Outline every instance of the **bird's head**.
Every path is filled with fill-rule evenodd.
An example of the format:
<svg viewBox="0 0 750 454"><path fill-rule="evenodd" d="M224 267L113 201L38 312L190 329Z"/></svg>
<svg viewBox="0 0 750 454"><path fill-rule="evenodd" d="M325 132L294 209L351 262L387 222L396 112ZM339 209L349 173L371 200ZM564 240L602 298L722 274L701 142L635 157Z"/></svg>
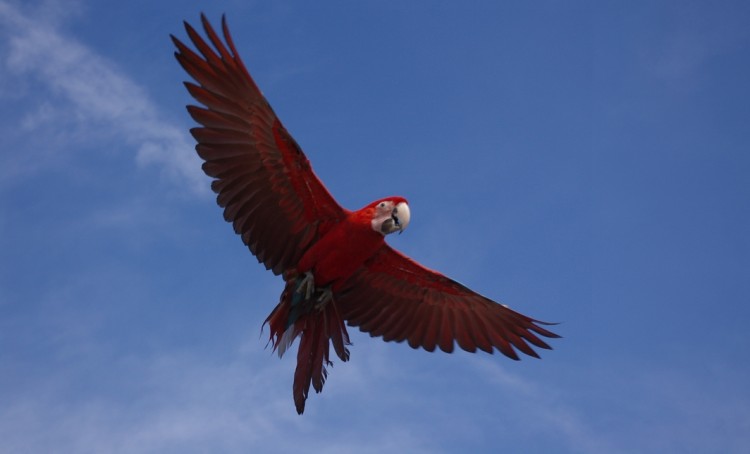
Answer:
<svg viewBox="0 0 750 454"><path fill-rule="evenodd" d="M407 201L402 197L390 197L373 202L370 206L373 210L373 215L371 223L373 230L385 235L397 232L401 233L408 226L410 219L410 210Z"/></svg>

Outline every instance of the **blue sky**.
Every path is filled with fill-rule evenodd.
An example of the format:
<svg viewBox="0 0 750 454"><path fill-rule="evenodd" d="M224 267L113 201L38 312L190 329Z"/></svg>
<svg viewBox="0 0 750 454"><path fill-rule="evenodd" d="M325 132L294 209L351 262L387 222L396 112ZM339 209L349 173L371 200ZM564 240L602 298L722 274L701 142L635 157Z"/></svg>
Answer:
<svg viewBox="0 0 750 454"><path fill-rule="evenodd" d="M750 317L750 83L750 5L746 2L325 2L216 2L121 2L0 0L0 452L289 452L301 448L317 452L748 452L750 448L750 339L746 324ZM277 302L283 283L257 263L223 220L193 150L183 73L173 58L169 33L185 38L181 20L196 22L202 10L215 22L226 12L238 47L252 74L327 186L343 205L354 209L388 194L406 195L413 211L409 230L390 243L421 262L533 317L562 323L556 330L564 336L541 360L510 361L499 355L430 353L372 339L352 328L352 361L334 365L323 393L309 397L305 416L296 416L291 395L294 354L280 360L267 349L260 325Z"/></svg>

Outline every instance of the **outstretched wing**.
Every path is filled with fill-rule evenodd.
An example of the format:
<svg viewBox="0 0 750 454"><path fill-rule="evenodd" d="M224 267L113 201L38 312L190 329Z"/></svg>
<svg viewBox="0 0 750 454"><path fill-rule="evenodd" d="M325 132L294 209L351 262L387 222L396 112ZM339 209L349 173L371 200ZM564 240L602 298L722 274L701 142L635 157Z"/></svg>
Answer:
<svg viewBox="0 0 750 454"><path fill-rule="evenodd" d="M224 219L233 223L234 229L258 260L277 275L294 266L311 243L331 225L345 216L345 211L335 200L314 173L306 156L281 123L249 74L235 48L223 17L222 28L225 44L202 14L201 20L210 45L189 24L185 23L187 33L198 52L193 51L172 35L172 39L177 49L175 55L180 64L197 83L186 82L187 91L205 107L187 106L193 119L203 126L190 130L197 142L196 151L205 162L202 169L213 178L212 189L218 194L217 201L224 210Z"/></svg>
<svg viewBox="0 0 750 454"><path fill-rule="evenodd" d="M552 348L539 337L556 338L560 337L539 325L551 325L532 319L493 301L477 293L439 273L426 268L387 245L383 245L378 253L350 279L350 283L335 298L347 323L373 336L382 336L385 341L407 342L413 348L421 347L432 352L437 347L446 352L452 352L455 340L464 351L475 352L478 348L491 354L494 347L510 358L518 360L518 356L514 349L538 358L537 354L529 344L546 349Z"/></svg>

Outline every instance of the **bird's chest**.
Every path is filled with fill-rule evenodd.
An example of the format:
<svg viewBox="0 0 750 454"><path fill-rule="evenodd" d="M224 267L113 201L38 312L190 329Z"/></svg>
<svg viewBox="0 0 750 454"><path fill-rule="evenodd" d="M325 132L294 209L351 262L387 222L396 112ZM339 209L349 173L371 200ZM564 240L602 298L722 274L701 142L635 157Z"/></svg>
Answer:
<svg viewBox="0 0 750 454"><path fill-rule="evenodd" d="M347 222L334 227L304 254L298 266L300 272L312 271L317 286L335 285L334 287L342 284L363 265L366 260L373 256L384 242L383 236L379 233L373 231L369 224Z"/></svg>

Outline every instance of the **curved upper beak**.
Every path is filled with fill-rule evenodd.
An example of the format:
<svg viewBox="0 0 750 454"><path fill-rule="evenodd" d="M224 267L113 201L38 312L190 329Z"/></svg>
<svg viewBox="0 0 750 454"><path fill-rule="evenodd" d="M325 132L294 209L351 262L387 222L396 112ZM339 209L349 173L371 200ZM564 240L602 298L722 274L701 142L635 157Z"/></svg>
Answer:
<svg viewBox="0 0 750 454"><path fill-rule="evenodd" d="M410 211L409 206L405 202L401 202L395 207L392 212L391 219L393 222L394 231L398 230L400 235L407 227L409 223L410 219Z"/></svg>
<svg viewBox="0 0 750 454"><path fill-rule="evenodd" d="M408 206L404 201L391 208L390 216L381 222L379 226L379 231L384 235L388 235L397 232L401 233L408 226L410 219L410 210ZM382 213L380 219L387 215L386 213Z"/></svg>

